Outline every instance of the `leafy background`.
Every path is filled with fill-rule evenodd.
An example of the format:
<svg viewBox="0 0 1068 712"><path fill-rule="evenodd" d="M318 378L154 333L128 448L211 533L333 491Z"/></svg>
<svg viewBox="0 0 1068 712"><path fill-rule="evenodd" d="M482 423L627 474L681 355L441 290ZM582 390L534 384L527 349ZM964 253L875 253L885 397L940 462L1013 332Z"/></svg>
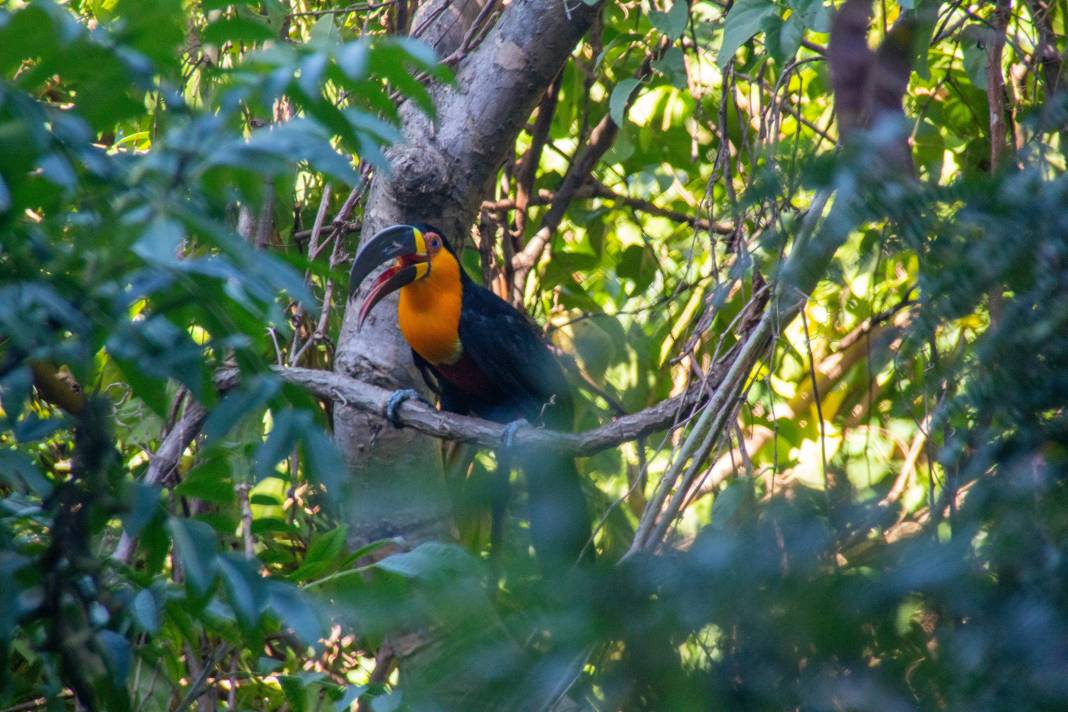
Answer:
<svg viewBox="0 0 1068 712"><path fill-rule="evenodd" d="M781 278L785 256L843 241L810 291L801 318L781 324L769 356L748 374L744 399L670 517L664 548L582 574L561 593L538 578L516 518L503 561L488 560L486 514L466 494L492 470L492 456L479 455L455 484L461 543L433 543L378 559L394 542L351 542L338 495L348 484L329 430L331 407L281 379L272 365L330 369L369 174L388 169L384 150L399 139L397 101L434 113L427 81L451 81L451 69L414 38L413 2L8 2L0 11L0 498L0 703L8 709L389 709L440 706L459 670L484 669L481 686L463 692L474 707L561 695L596 708L1051 709L1068 704L1065 495L1068 371L1068 229L1061 66L1068 10L1062 2L972 3L921 0L876 2L870 44L879 46L902 16L912 23L900 46L912 65L904 105L917 182L891 180L872 169L878 130L839 151L827 37L836 8L816 0L606 4L501 170L463 254L470 272L528 311L561 349L580 394L579 428L661 402L713 369L742 338L748 306ZM686 433L674 429L584 460L602 562L621 559ZM393 634L420 626L441 628L444 653L416 677L396 673ZM593 148L593 168L559 220L551 214L565 174ZM508 263L546 225L551 239L529 273ZM849 213L808 233L828 191ZM494 652L486 621L499 619L520 652Z"/></svg>

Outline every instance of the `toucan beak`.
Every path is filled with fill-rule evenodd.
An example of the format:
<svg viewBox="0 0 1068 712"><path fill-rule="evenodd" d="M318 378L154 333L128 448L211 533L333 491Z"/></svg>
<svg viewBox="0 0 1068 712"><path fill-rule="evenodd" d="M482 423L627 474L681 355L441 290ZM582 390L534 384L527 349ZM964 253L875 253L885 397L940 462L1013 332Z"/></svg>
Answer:
<svg viewBox="0 0 1068 712"><path fill-rule="evenodd" d="M349 292L350 299L356 293L361 283L377 268L390 260L396 261L378 276L360 307L358 318L358 329L362 325L367 316L376 304L389 294L425 275L429 269L429 257L421 230L409 225L394 225L378 232L364 245L355 259L350 273Z"/></svg>

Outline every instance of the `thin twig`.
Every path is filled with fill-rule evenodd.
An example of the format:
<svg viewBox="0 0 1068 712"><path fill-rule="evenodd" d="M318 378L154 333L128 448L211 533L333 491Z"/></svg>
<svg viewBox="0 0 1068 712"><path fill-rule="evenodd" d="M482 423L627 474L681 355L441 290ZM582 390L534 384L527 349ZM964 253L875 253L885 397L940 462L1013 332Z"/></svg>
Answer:
<svg viewBox="0 0 1068 712"><path fill-rule="evenodd" d="M207 682L211 672L220 660L225 656L230 647L225 643L220 643L211 654L205 663L199 674L190 687L186 694L176 708L174 712L185 712L205 691Z"/></svg>

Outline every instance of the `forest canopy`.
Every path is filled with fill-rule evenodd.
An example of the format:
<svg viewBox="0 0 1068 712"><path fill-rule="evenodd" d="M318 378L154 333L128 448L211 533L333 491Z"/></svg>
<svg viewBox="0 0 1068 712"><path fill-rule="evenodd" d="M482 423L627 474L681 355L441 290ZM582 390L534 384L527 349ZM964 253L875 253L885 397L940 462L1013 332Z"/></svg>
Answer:
<svg viewBox="0 0 1068 712"><path fill-rule="evenodd" d="M0 3L0 710L771 709L1055 709L1068 707L1068 84L1068 5L1062 0L462 0L10 0ZM430 223L444 232L468 276L526 315L562 365L575 406L573 434L439 411L397 328L396 307L384 302L360 328L348 269L373 234L394 223ZM575 458L592 533L576 565L549 571L533 546L535 478L505 466L515 454Z"/></svg>

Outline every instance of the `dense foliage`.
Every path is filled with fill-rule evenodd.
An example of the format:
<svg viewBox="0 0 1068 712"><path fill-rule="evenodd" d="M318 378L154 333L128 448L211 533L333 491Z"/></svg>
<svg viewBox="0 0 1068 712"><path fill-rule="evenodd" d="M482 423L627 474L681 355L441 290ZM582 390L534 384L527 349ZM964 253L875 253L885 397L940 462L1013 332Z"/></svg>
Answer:
<svg viewBox="0 0 1068 712"><path fill-rule="evenodd" d="M817 0L609 2L533 115L490 190L463 256L469 273L528 311L562 352L579 397L580 429L659 403L733 364L763 312L784 315L733 400L692 399L676 427L582 460L595 518L599 565L543 581L516 506L502 555L490 558L484 488L494 456L449 450L458 535L455 542L352 541L347 524L345 466L330 436L331 399L315 398L280 375L285 367L331 368L369 175L388 170L387 147L402 140L398 104L408 101L433 117L432 82L449 83L464 50L439 60L417 37L433 23L411 2L104 0L38 1L0 8L0 709L368 709L539 706L670 709L1050 709L1068 706L1068 191L1065 173L1068 97L1061 74L1068 12L1063 2L882 1L844 59L827 46L837 6ZM908 76L903 118L849 112L849 99L871 108L897 75ZM394 667L413 630L435 632L419 670ZM874 68L848 92L831 79L870 55ZM474 28L504 21L508 10L491 3ZM573 172L585 164L577 189L560 202ZM701 424L716 405L725 415L714 429Z"/></svg>

